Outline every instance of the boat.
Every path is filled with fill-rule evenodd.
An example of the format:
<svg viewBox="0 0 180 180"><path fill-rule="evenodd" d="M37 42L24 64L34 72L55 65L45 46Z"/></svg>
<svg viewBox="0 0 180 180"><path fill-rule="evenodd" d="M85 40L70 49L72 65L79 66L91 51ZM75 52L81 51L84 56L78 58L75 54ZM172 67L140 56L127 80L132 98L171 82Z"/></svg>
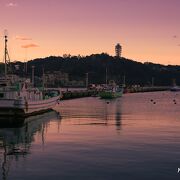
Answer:
<svg viewBox="0 0 180 180"><path fill-rule="evenodd" d="M111 99L121 97L123 94L123 88L118 86L113 87L109 86L106 87L100 92L99 93L100 98L105 99Z"/></svg>
<svg viewBox="0 0 180 180"><path fill-rule="evenodd" d="M32 115L38 114L49 110L53 108L59 101L61 96L60 90L58 89L45 89L44 87L40 88L38 88L34 87L34 78L33 80L34 75L34 71L32 71L32 80L19 78L19 80L12 78L15 76L9 73L8 72L9 64L7 60L9 56L8 54L7 47L7 35L5 35L5 74L0 79L0 116L26 117Z"/></svg>
<svg viewBox="0 0 180 180"><path fill-rule="evenodd" d="M175 92L180 91L180 87L178 85L177 87L176 80L177 79L173 79L173 85L170 89L170 91L171 91Z"/></svg>
<svg viewBox="0 0 180 180"><path fill-rule="evenodd" d="M110 80L108 85L107 83L104 87L99 93L100 98L105 99L111 99L121 97L123 94L123 86L120 86L116 85L116 83L112 80Z"/></svg>
<svg viewBox="0 0 180 180"><path fill-rule="evenodd" d="M175 92L180 91L180 87L178 86L174 86L169 90Z"/></svg>
<svg viewBox="0 0 180 180"><path fill-rule="evenodd" d="M59 101L60 97L60 91L55 89L47 89L49 90L31 87L29 81L26 81L22 83L19 83L19 85L13 86L9 86L1 87L0 85L0 116L13 116L18 117L16 116L26 117L32 115L38 114L49 110L53 108Z"/></svg>
<svg viewBox="0 0 180 180"><path fill-rule="evenodd" d="M115 81L114 80L110 80L108 85L108 71L106 67L106 83L107 84L103 85L102 89L99 93L99 97L102 99L111 99L121 97L123 94L123 88L124 90L123 86L124 87L123 85L121 86L116 85Z"/></svg>

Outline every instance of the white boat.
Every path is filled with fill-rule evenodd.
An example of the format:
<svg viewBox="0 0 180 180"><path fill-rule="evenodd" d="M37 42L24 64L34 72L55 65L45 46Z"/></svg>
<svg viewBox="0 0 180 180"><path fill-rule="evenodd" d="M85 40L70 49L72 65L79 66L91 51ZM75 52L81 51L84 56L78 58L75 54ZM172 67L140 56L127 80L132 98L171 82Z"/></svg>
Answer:
<svg viewBox="0 0 180 180"><path fill-rule="evenodd" d="M175 92L180 91L180 87L178 86L173 86L170 90L170 91L174 91Z"/></svg>
<svg viewBox="0 0 180 180"><path fill-rule="evenodd" d="M18 116L26 117L30 115L38 114L51 109L57 104L60 98L60 91L58 90L52 89L44 90L46 89L41 90L37 88L32 88L30 83L26 81L25 82L17 84L15 85L17 86L8 86L10 85L4 86L0 86L0 115L5 116Z"/></svg>
<svg viewBox="0 0 180 180"><path fill-rule="evenodd" d="M180 91L180 86L177 86L176 81L176 79L173 79L173 85L170 89L170 91L171 91L175 92Z"/></svg>
<svg viewBox="0 0 180 180"><path fill-rule="evenodd" d="M14 76L8 72L10 65L9 67L10 60L8 60L9 56L7 48L7 35L5 35L5 58L4 62L5 66L5 71L4 75L0 80L0 115L7 116L14 116L14 117L18 116L28 117L26 116L32 115L46 111L52 109L58 102L60 98L60 91L51 89L45 90L44 88L38 89L39 88L34 88L34 70L32 73L32 82L29 81L31 80L26 79L19 81L13 79Z"/></svg>

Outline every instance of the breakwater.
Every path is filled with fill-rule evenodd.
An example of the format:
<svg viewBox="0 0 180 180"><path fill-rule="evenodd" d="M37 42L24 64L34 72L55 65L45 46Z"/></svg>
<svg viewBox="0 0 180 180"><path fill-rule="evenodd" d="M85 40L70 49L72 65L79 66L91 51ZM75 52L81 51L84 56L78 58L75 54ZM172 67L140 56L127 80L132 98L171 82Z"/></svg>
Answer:
<svg viewBox="0 0 180 180"><path fill-rule="evenodd" d="M101 91L99 90L91 90L83 89L77 90L73 89L71 90L63 90L61 91L62 95L62 98L60 99L65 100L79 98L85 97L89 97L93 96L95 97L99 95L97 94ZM158 86L160 87L155 86L153 87L139 87L133 88L135 87L131 88L133 87L129 88L126 88L124 91L124 93L135 93L148 92L165 91L169 90L170 88L171 87L163 86Z"/></svg>
<svg viewBox="0 0 180 180"><path fill-rule="evenodd" d="M98 91L96 90L73 90L69 91L61 91L62 95L62 98L60 99L65 100L78 98L87 97L96 96L98 93Z"/></svg>
<svg viewBox="0 0 180 180"><path fill-rule="evenodd" d="M170 90L170 87L168 86L153 86L151 87L133 87L125 89L125 93L134 93L149 92L164 91L166 91Z"/></svg>

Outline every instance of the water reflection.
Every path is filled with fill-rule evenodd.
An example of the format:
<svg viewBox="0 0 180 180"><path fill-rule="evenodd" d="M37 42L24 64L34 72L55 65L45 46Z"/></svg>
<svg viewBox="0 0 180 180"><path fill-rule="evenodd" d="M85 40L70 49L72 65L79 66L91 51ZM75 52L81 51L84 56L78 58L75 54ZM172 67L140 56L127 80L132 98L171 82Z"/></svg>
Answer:
<svg viewBox="0 0 180 180"><path fill-rule="evenodd" d="M121 107L120 102L119 100L117 104L116 102L116 113L115 114L116 118L115 116L116 123L116 127L117 131L121 130L121 124L122 126L121 119Z"/></svg>
<svg viewBox="0 0 180 180"><path fill-rule="evenodd" d="M78 104L77 102L76 104L77 100L65 101L62 102L59 111L60 112L63 119L66 120L70 121L76 125L95 125L112 126L112 125L116 126L116 130L119 131L121 128L121 104L122 100L121 98L112 100L104 100L96 98L86 98L86 100L78 100Z"/></svg>
<svg viewBox="0 0 180 180"><path fill-rule="evenodd" d="M135 179L143 180L146 179L178 179L177 168L180 164L180 150L180 132L180 110L180 96L175 96L169 92L159 92L157 93L150 93L128 94L119 99L109 101L96 98L86 98L73 100L63 101L55 108L62 116L61 121L57 119L56 114L46 115L39 117L34 121L27 121L23 127L15 129L0 129L1 144L0 149L1 161L1 173L4 180L8 175L8 180L17 180L22 179L31 180L35 178L39 180L60 179L72 180L75 176L79 180L95 180L104 179L102 180L118 179L131 180L133 175ZM151 103L152 98L157 104ZM172 102L175 99L177 103Z"/></svg>
<svg viewBox="0 0 180 180"><path fill-rule="evenodd" d="M9 172L11 168L11 163L13 160L17 161L21 158L25 159L31 152L30 153L31 148L31 144L34 140L35 141L34 137L36 133L37 133L41 134L42 140L42 145L44 145L45 141L45 130L47 127L49 122L54 119L58 122L58 129L60 125L60 119L59 113L58 113L54 111L50 111L52 112L45 113L37 116L33 116L25 119L23 121L23 126L18 128L6 128L0 129L0 158L2 175L2 179L5 180L7 179ZM12 124L9 125L12 126Z"/></svg>
<svg viewBox="0 0 180 180"><path fill-rule="evenodd" d="M105 120L108 126L108 122L109 120L109 125L113 125L112 124L114 120L114 125L116 126L116 130L119 132L121 129L121 103L122 100L119 98L120 99L116 99L109 101L107 101L103 104L105 104L104 111L105 109ZM103 116L102 117L103 119Z"/></svg>

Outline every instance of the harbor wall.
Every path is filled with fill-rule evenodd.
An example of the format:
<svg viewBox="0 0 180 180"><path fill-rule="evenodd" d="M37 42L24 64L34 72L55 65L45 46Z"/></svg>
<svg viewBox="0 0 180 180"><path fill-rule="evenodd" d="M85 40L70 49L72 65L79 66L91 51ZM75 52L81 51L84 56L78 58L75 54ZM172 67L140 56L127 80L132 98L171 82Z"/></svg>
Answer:
<svg viewBox="0 0 180 180"><path fill-rule="evenodd" d="M73 89L75 90L65 90L61 91L62 95L62 98L60 99L65 100L78 98L87 97L93 97L97 96L100 91L101 90L87 90L85 89L81 90L77 90ZM170 90L170 87L160 86L162 87L144 87L130 88L126 88L124 89L124 93L133 93L150 92L162 91L166 91Z"/></svg>

